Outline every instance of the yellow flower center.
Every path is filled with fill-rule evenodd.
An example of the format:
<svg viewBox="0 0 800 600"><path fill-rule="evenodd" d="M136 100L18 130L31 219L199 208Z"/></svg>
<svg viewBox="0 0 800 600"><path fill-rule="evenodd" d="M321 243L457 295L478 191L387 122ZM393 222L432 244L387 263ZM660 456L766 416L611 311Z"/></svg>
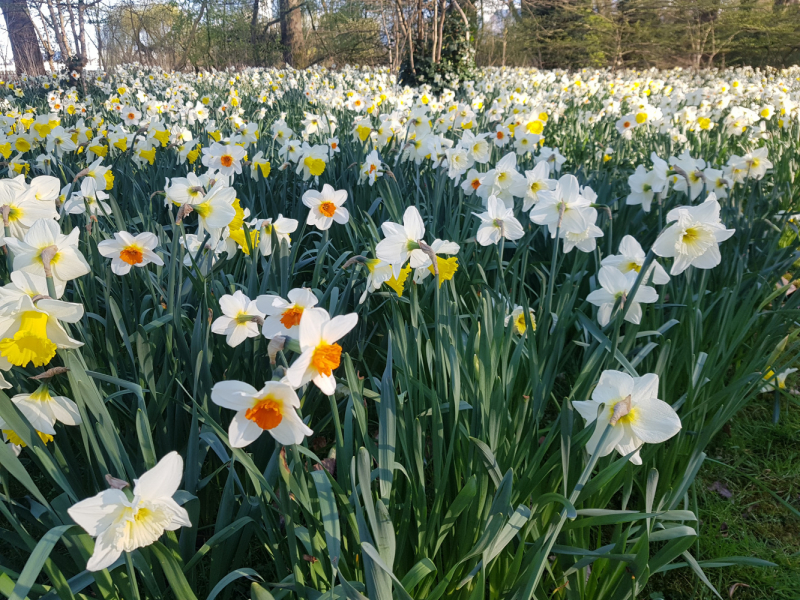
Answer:
<svg viewBox="0 0 800 600"><path fill-rule="evenodd" d="M314 367L321 375L330 376L333 370L339 366L340 362L342 349L340 345L336 344L327 344L323 342L316 347L312 356L311 362Z"/></svg>
<svg viewBox="0 0 800 600"><path fill-rule="evenodd" d="M452 279L458 268L458 257L451 257L446 259L436 256L439 273L439 286L440 288L443 282ZM432 274L435 274L432 264L428 268Z"/></svg>
<svg viewBox="0 0 800 600"><path fill-rule="evenodd" d="M405 282L411 270L410 264L402 269L399 277L392 276L386 283L396 292L398 296L402 296L404 290Z"/></svg>
<svg viewBox="0 0 800 600"><path fill-rule="evenodd" d="M19 329L12 338L5 338L0 341L0 356L6 357L11 364L24 367L31 362L37 367L49 363L56 353L56 345L48 339L46 330L48 314L36 311L24 311L21 316L21 324Z"/></svg>
<svg viewBox="0 0 800 600"><path fill-rule="evenodd" d="M629 412L625 415L618 418L617 424L625 424L629 425L635 423L637 419L637 411L636 407L632 407ZM620 402L621 402L625 399L620 399L609 404L608 410L609 412L609 418L613 418L615 406Z"/></svg>
<svg viewBox="0 0 800 600"><path fill-rule="evenodd" d="M324 172L326 164L324 160L310 157L306 157L304 160L304 164L309 171L313 176L320 176Z"/></svg>
<svg viewBox="0 0 800 600"><path fill-rule="evenodd" d="M245 416L248 420L252 421L258 425L261 429L266 430L272 429L278 426L282 422L283 416L282 414L283 402L269 395L263 398L258 399L255 405L246 411Z"/></svg>
<svg viewBox="0 0 800 600"><path fill-rule="evenodd" d="M235 210L235 216L228 225L231 230L243 229L243 222L245 214L243 209L241 208L240 199L236 198L232 205Z"/></svg>
<svg viewBox="0 0 800 600"><path fill-rule="evenodd" d="M6 437L8 442L15 445L22 447L26 447L27 446L23 440L13 430L5 429L1 431ZM53 441L53 435L37 432L42 442L46 444Z"/></svg>
<svg viewBox="0 0 800 600"><path fill-rule="evenodd" d="M193 205L193 210L197 213L200 218L206 218L212 211L210 201L206 201L197 205Z"/></svg>
<svg viewBox="0 0 800 600"><path fill-rule="evenodd" d="M220 162L222 166L227 167L231 167L233 163L233 157L227 154L220 157Z"/></svg>
<svg viewBox="0 0 800 600"><path fill-rule="evenodd" d="M244 229L240 228L230 232L230 238L237 243L246 255L250 255L250 247L254 248L258 245L259 239L259 233L256 229L249 232L250 238L250 242L249 247L246 240Z"/></svg>

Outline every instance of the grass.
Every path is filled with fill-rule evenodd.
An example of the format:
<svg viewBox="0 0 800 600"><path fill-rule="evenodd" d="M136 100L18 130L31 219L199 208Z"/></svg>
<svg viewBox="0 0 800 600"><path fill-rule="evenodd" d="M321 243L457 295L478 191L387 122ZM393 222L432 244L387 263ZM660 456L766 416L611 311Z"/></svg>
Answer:
<svg viewBox="0 0 800 600"><path fill-rule="evenodd" d="M779 424L772 424L773 399L771 394L762 394L724 428L709 448L707 461L697 477L695 486L701 524L698 558L704 560L730 556L761 557L778 565L772 569L737 566L704 569L710 580L725 598L737 600L795 600L800 598L800 517L778 501L763 487L754 482L754 478L800 511L800 404L783 400ZM713 594L687 569L679 569L654 577L648 589L653 600L662 597L667 600L714 598ZM719 493L718 488L731 493L730 500Z"/></svg>

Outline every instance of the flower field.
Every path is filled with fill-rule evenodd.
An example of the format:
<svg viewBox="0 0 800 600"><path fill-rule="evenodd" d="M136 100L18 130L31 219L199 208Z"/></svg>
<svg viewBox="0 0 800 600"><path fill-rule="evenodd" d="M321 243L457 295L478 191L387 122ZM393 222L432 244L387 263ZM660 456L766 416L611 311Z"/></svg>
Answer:
<svg viewBox="0 0 800 600"><path fill-rule="evenodd" d="M4 227L0 265L0 484L0 594L13 600L53 598L319 600L561 599L616 600L650 596L649 578L681 568L717 597L708 571L738 565L771 568L761 556L699 557L696 478L714 435L761 393L780 418L799 356L797 273L800 200L795 183L800 161L800 70L638 71L489 69L455 89L402 88L386 69L366 68L170 73L134 65L109 73L7 82L0 106L0 198Z"/></svg>

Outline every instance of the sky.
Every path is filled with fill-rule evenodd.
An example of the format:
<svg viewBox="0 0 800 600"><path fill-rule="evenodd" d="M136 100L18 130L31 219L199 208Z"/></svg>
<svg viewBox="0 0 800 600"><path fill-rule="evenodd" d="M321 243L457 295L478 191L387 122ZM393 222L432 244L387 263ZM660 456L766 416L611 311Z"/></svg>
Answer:
<svg viewBox="0 0 800 600"><path fill-rule="evenodd" d="M5 71L14 71L13 56L10 44L6 24L4 19L0 17L0 70ZM95 43L95 31L93 26L87 26L86 31L89 59L89 64L88 68L93 69L99 68ZM43 24L34 11L31 11L33 19L40 32L44 30ZM45 60L45 69L50 68ZM51 36L51 43L55 45L55 41Z"/></svg>

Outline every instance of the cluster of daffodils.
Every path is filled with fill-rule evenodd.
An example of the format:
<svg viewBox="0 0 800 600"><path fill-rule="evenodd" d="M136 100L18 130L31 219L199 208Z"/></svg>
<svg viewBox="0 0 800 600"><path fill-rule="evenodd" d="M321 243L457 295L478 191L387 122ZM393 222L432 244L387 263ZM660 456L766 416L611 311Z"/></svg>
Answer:
<svg viewBox="0 0 800 600"><path fill-rule="evenodd" d="M78 296L74 279L96 277L82 252L99 252L113 275L130 279L163 271L169 248L181 248L175 264L207 282L222 277L229 292L208 303L218 315L210 324L212 338L231 347L267 345L271 357L286 347L297 355L259 389L243 381L218 380L211 391L211 402L232 412L227 441L232 448L246 448L266 431L280 445L300 444L313 433L301 401L309 390L333 397L346 336L387 300L413 286L456 289L461 261L482 268L496 257L500 278L508 254L551 243L556 261L588 255L586 308L606 331L641 323L646 312L663 303L664 286L689 269L712 269L721 263L719 246L735 233L722 222L722 209L736 192L764 179L779 159L769 144L795 136L800 118L800 68L765 73L744 69L702 73L486 69L458 89L401 86L389 69L250 69L241 73L173 73L135 65L96 75L85 97L74 81L30 78L0 103L0 155L8 176L0 180L0 207L4 226L0 237L9 276L0 293L0 388L12 388L4 376L12 369L47 368L59 352L83 346L69 327L85 318L83 304L63 300ZM96 540L88 570L109 569L126 553L153 543L165 532L191 525L188 514L174 499L183 474L183 459L172 451L132 485L110 477L110 488L71 507L68 515ZM659 379L654 373L638 377L611 370L603 372L590 400L573 403L593 432L585 449L596 458L616 451L638 465L643 445L663 442L680 432L681 420L670 405L659 399ZM236 274L243 263L267 291L272 254L284 258L293 244L302 246L321 237L315 261L335 239L343 270L355 265L349 284L357 293L356 312L333 315L319 305L325 298L316 278L284 294L246 295ZM11 400L44 444L52 442L60 426L84 427L77 403L53 392L44 377L34 390L17 390ZM521 292L495 299L514 341L549 333L537 329L537 321L557 323L558 315L528 304ZM647 252L630 233L615 247L608 223L617 211L660 220ZM464 225L435 229L433 194L458 203ZM30 437L0 419L3 438L19 454ZM765 375L764 391L782 390L794 368ZM699 155L723 135L730 151ZM19 99L42 88L47 90L37 108ZM608 179L621 180L624 191L613 197ZM130 184L121 195L114 173ZM403 180L408 197L395 193Z"/></svg>
<svg viewBox="0 0 800 600"><path fill-rule="evenodd" d="M650 157L654 167L648 170L643 164L637 165L635 172L627 179L631 192L626 199L627 205L641 205L644 212L650 212L654 197L660 202L669 192L670 184L676 192L685 192L693 202L704 191L719 198L727 198L732 187L749 179L758 181L762 179L767 170L773 166L767 155L767 147L761 147L742 156L734 155L730 156L726 164L720 168L714 168L701 158L693 158L687 149L679 157L671 156L666 162L653 152Z"/></svg>
<svg viewBox="0 0 800 600"><path fill-rule="evenodd" d="M213 323L212 332L225 335L229 345L236 346L246 338L258 336L260 324L262 335L270 340L292 338L299 342L300 354L279 381L266 382L262 389L258 390L241 381L223 381L215 384L211 396L212 401L222 407L237 411L230 424L229 440L232 447L243 447L255 441L264 431L268 431L278 442L285 445L298 444L307 436L313 433L296 412L301 403L295 390L313 382L324 394L333 395L336 390L336 381L332 373L340 366L342 347L337 342L351 331L359 321L356 313L331 317L325 309L317 307L317 299L309 289L300 288L290 291L287 299L272 295L262 295L252 301L240 291L219 301L224 314Z"/></svg>

